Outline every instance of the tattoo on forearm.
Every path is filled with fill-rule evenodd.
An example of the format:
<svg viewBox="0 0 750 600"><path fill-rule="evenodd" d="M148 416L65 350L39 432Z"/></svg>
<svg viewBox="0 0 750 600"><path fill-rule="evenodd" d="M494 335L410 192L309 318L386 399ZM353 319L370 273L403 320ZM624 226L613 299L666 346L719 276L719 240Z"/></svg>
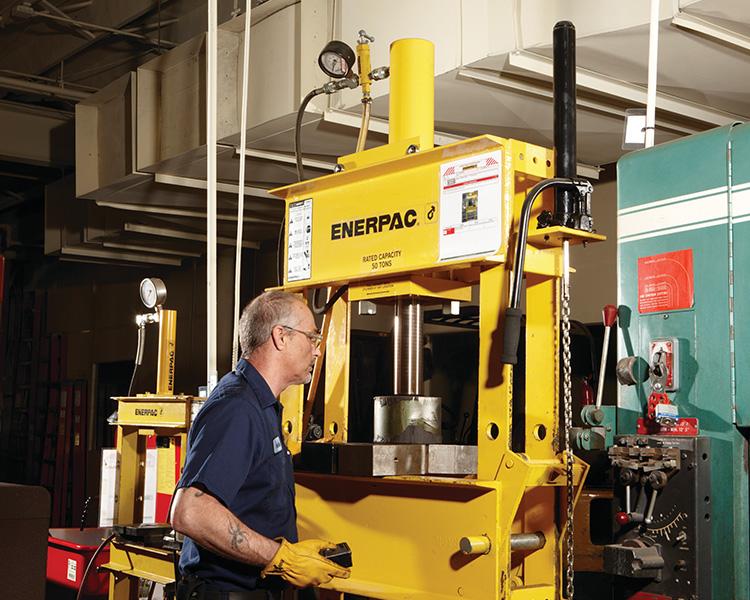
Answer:
<svg viewBox="0 0 750 600"><path fill-rule="evenodd" d="M230 519L229 525L230 541L231 545L234 550L238 551L241 545L247 541L247 536L242 530L240 522L236 519L233 523Z"/></svg>
<svg viewBox="0 0 750 600"><path fill-rule="evenodd" d="M195 497L199 497L205 495L205 492L204 492L200 490L196 490L195 494L194 495Z"/></svg>

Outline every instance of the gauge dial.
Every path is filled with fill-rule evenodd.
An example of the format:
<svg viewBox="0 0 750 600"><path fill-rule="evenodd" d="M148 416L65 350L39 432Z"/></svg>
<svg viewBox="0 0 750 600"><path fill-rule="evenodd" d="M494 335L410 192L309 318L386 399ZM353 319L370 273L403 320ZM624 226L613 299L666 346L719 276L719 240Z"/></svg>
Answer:
<svg viewBox="0 0 750 600"><path fill-rule="evenodd" d="M319 65L326 74L333 78L342 78L347 76L355 64L356 58L354 51L346 44L337 40L333 40L327 44L320 54L318 60Z"/></svg>
<svg viewBox="0 0 750 600"><path fill-rule="evenodd" d="M162 280L157 278L146 278L141 281L140 288L140 296L143 303L147 308L151 309L164 304L166 299L166 287Z"/></svg>
<svg viewBox="0 0 750 600"><path fill-rule="evenodd" d="M348 72L350 68L342 57L332 52L327 52L321 55L320 59L323 70L332 77L344 77Z"/></svg>
<svg viewBox="0 0 750 600"><path fill-rule="evenodd" d="M652 536L664 538L667 542L672 542L682 528L683 522L687 522L688 514L678 510L674 505L665 513L658 513L654 515L654 519L647 529L647 532Z"/></svg>

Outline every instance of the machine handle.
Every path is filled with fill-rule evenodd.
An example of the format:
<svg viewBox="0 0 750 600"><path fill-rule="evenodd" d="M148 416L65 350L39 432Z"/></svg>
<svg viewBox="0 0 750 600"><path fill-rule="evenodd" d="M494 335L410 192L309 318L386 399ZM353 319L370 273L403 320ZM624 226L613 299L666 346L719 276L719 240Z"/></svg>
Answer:
<svg viewBox="0 0 750 600"><path fill-rule="evenodd" d="M614 305L608 304L604 306L602 313L603 317L603 323L605 327L612 327L616 322L618 315L618 308Z"/></svg>
<svg viewBox="0 0 750 600"><path fill-rule="evenodd" d="M505 312L506 320L503 354L500 361L504 364L517 365L517 348L520 335L520 301L522 280L524 275L524 266L528 229L533 205L535 200L544 190L554 187L560 187L577 190L577 194L590 194L592 187L588 180L572 178L551 178L543 180L536 184L529 190L523 203L519 222L518 237L516 241L510 292L509 305Z"/></svg>
<svg viewBox="0 0 750 600"><path fill-rule="evenodd" d="M595 408L600 409L602 404L604 380L609 343L610 332L612 327L616 321L618 313L618 308L614 305L608 304L604 306L602 313L604 326L604 335L600 366Z"/></svg>
<svg viewBox="0 0 750 600"><path fill-rule="evenodd" d="M518 358L518 346L520 337L522 310L519 308L512 308L510 307L506 309L503 342L503 352L500 358L501 363L506 364L513 365L517 364Z"/></svg>

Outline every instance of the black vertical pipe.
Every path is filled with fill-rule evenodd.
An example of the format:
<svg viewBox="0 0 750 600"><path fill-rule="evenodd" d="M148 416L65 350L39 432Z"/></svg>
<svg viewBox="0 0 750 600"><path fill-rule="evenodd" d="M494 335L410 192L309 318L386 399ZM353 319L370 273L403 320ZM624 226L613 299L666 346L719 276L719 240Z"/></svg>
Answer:
<svg viewBox="0 0 750 600"><path fill-rule="evenodd" d="M554 121L555 173L556 178L576 178L576 81L575 28L570 21L560 21L553 28L553 75ZM571 189L557 188L556 195L554 221L556 225L571 226L575 203L575 191Z"/></svg>

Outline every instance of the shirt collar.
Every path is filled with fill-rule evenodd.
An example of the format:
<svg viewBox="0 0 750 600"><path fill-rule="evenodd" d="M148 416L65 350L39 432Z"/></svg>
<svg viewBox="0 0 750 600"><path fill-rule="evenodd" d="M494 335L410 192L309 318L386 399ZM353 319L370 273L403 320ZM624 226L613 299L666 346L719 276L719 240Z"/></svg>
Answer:
<svg viewBox="0 0 750 600"><path fill-rule="evenodd" d="M241 375L248 383L255 392L259 402L263 408L271 407L278 402L276 398L273 394L267 382L253 365L244 358L240 358L234 370Z"/></svg>

